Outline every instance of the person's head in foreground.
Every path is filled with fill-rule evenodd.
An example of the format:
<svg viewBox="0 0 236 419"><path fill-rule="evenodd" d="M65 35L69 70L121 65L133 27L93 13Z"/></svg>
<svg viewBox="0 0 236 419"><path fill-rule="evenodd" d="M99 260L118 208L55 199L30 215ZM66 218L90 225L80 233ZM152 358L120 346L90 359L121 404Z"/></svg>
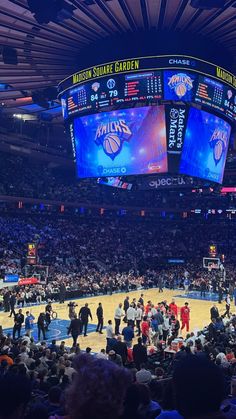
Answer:
<svg viewBox="0 0 236 419"><path fill-rule="evenodd" d="M183 415L184 419L196 419L215 418L220 419L224 417L224 416L220 414L220 406L224 396L224 383L222 374L220 369L212 362L203 357L191 356L186 358L177 364L173 377L177 408L180 414Z"/></svg>
<svg viewBox="0 0 236 419"><path fill-rule="evenodd" d="M7 374L0 377L0 419L19 419L23 418L27 403L29 402L30 396L30 383L28 379L24 376L20 374L7 373Z"/></svg>
<svg viewBox="0 0 236 419"><path fill-rule="evenodd" d="M70 419L116 419L122 414L125 396L127 389L131 383L131 376L129 371L119 367L112 362L84 354L78 357L74 362L74 366L76 373L74 380L67 393L66 402Z"/></svg>

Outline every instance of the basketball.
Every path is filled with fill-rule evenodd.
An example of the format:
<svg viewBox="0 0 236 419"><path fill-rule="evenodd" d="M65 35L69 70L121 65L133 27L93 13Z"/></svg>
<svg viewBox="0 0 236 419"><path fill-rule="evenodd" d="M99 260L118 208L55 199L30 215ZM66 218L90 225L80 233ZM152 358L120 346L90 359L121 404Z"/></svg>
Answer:
<svg viewBox="0 0 236 419"><path fill-rule="evenodd" d="M184 83L180 83L180 84L176 86L176 91L175 89L177 96L181 98L182 97L186 94L186 90L187 90L185 85Z"/></svg>
<svg viewBox="0 0 236 419"><path fill-rule="evenodd" d="M220 161L223 151L223 144L221 140L220 140L215 144L214 151L214 157L217 162Z"/></svg>
<svg viewBox="0 0 236 419"><path fill-rule="evenodd" d="M109 133L111 134L107 134L105 138L104 137L103 147L106 154L109 155L118 154L116 153L120 150L121 144L120 138L115 134Z"/></svg>

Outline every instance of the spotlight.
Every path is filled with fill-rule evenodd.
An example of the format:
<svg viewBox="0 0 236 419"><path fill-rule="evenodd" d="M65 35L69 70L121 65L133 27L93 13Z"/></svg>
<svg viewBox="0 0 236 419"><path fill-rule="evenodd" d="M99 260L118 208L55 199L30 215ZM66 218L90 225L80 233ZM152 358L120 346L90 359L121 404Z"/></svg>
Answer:
<svg viewBox="0 0 236 419"><path fill-rule="evenodd" d="M77 8L63 0L28 0L28 5L30 10L34 15L35 20L40 24L46 24L52 21L57 23L67 19L70 19L73 15L73 11Z"/></svg>
<svg viewBox="0 0 236 419"><path fill-rule="evenodd" d="M57 97L57 90L55 87L51 86L42 90L39 90L32 92L32 99L34 103L46 109L48 109L49 108L51 104Z"/></svg>
<svg viewBox="0 0 236 419"><path fill-rule="evenodd" d="M215 8L223 8L225 4L225 0L191 0L191 1L190 5L194 8L198 9L202 9L209 10Z"/></svg>
<svg viewBox="0 0 236 419"><path fill-rule="evenodd" d="M34 103L43 108L47 109L49 108L49 104L42 91L35 91L33 92L32 93L32 99Z"/></svg>
<svg viewBox="0 0 236 419"><path fill-rule="evenodd" d="M3 61L5 64L17 65L18 64L17 51L13 48L6 46L2 46L0 51L2 55Z"/></svg>

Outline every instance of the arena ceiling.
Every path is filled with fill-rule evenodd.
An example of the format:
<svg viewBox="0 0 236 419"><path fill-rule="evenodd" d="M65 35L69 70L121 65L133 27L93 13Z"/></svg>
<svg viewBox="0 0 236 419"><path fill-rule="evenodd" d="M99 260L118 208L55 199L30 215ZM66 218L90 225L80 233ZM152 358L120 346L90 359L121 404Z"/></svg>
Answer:
<svg viewBox="0 0 236 419"><path fill-rule="evenodd" d="M56 86L58 82L73 72L77 70L79 53L89 46L100 40L115 34L120 34L152 29L183 32L205 36L212 40L220 43L222 48L226 48L234 58L234 63L231 70L236 72L236 0L226 0L223 9L214 8L210 10L194 9L190 4L190 0L66 0L75 7L73 17L58 23L38 24L29 9L27 0L1 0L0 11L0 46L8 46L17 50L18 60L18 65L4 64L0 55L0 83L8 86L0 88L0 102L4 108L11 108L30 103L32 90L38 90L52 86Z"/></svg>

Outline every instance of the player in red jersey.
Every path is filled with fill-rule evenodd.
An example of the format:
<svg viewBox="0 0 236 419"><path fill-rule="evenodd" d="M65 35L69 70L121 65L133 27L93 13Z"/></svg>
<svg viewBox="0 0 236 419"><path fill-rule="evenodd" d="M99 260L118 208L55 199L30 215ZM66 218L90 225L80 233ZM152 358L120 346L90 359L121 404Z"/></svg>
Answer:
<svg viewBox="0 0 236 419"><path fill-rule="evenodd" d="M149 323L147 319L147 316L144 316L141 325L142 339L144 344L146 344L149 339L149 331L150 327Z"/></svg>
<svg viewBox="0 0 236 419"><path fill-rule="evenodd" d="M181 306L180 315L182 323L181 329L182 331L185 327L186 325L186 330L188 333L189 329L190 314L190 310L188 306L188 302L185 302L185 304L182 308Z"/></svg>
<svg viewBox="0 0 236 419"><path fill-rule="evenodd" d="M146 303L148 304L144 307L145 313L146 316L150 310L152 306L152 304L150 300Z"/></svg>
<svg viewBox="0 0 236 419"><path fill-rule="evenodd" d="M178 315L178 308L175 302L175 299L172 299L172 301L169 305L169 309L172 316L173 314L177 319Z"/></svg>

